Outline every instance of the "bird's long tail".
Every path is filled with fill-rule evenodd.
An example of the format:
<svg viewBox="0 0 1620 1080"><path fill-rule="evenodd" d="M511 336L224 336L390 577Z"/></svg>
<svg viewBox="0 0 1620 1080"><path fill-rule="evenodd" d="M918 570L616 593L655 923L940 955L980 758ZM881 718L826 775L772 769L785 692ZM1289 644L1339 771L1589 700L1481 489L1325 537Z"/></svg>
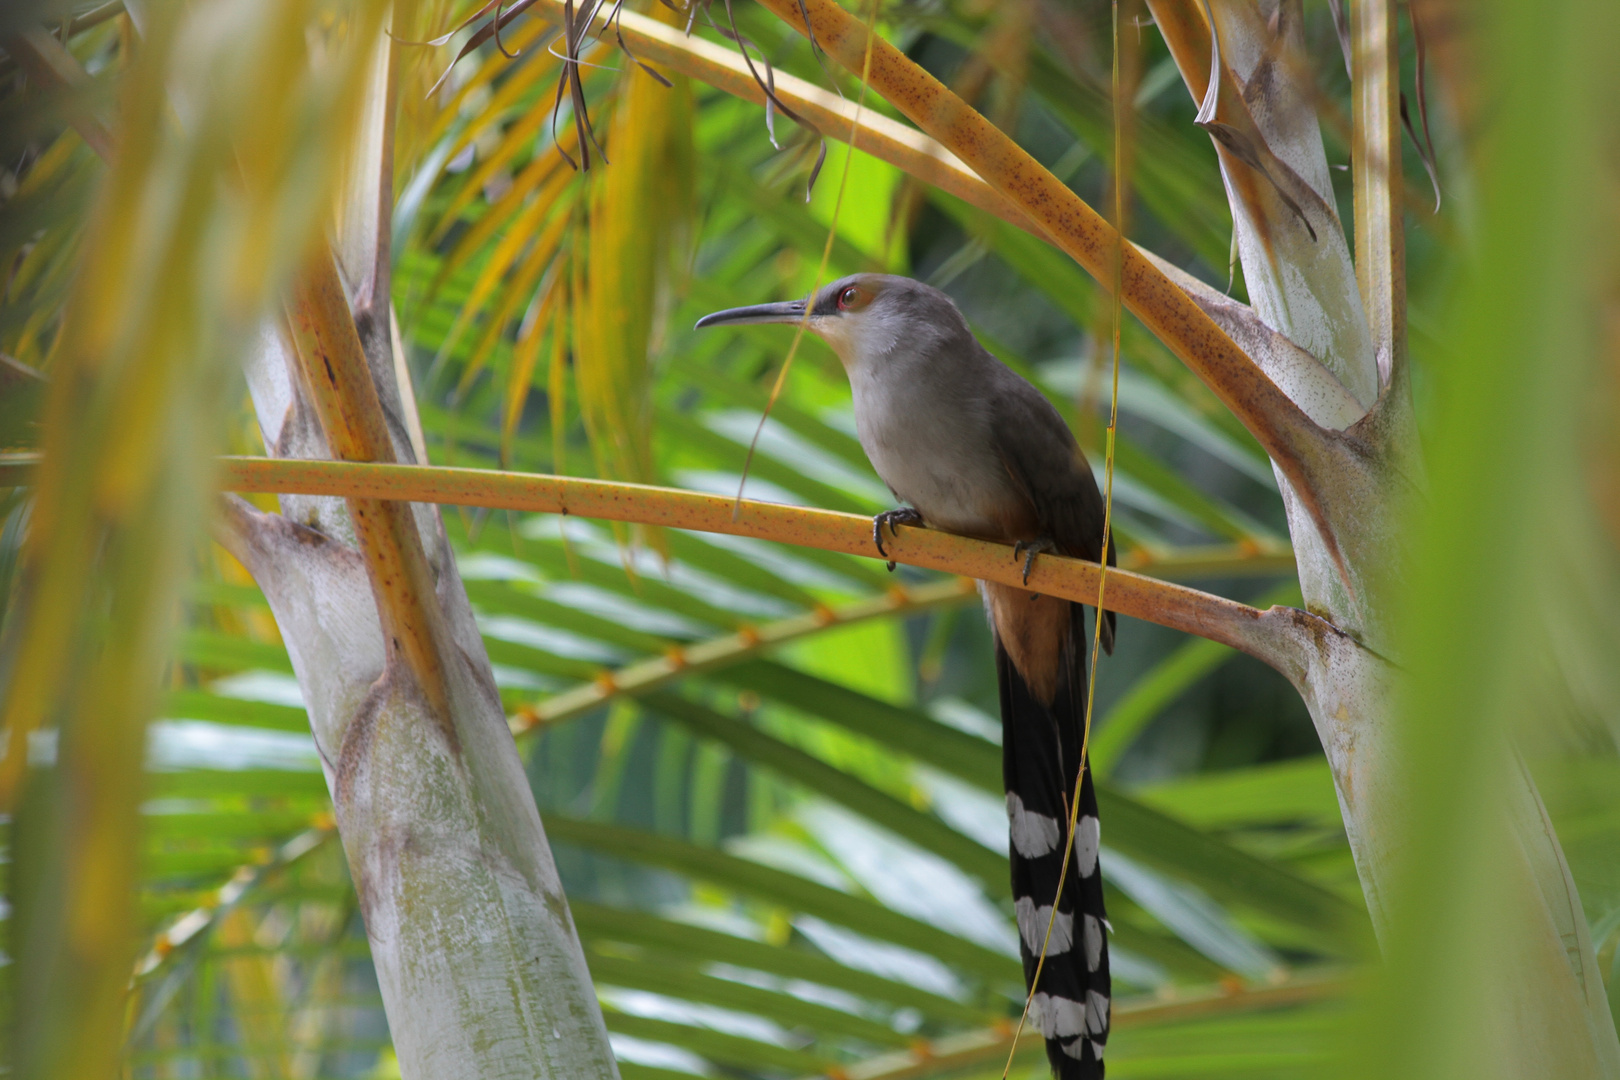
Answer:
<svg viewBox="0 0 1620 1080"><path fill-rule="evenodd" d="M1071 861L1059 895L1070 802L1074 797L1086 703L1086 638L1081 604L1072 604L1062 674L1051 704L1041 701L1021 675L998 638L997 661L1004 736L1004 778L1010 827L1011 875L1026 983L1034 995L1029 1022L1044 1034L1051 1066L1059 1080L1100 1080L1104 1074L1103 1056L1110 1025L1110 981L1104 902L1098 856L1099 826L1096 797L1089 767L1080 785L1078 814ZM1044 943L1045 954L1038 985L1033 982Z"/></svg>

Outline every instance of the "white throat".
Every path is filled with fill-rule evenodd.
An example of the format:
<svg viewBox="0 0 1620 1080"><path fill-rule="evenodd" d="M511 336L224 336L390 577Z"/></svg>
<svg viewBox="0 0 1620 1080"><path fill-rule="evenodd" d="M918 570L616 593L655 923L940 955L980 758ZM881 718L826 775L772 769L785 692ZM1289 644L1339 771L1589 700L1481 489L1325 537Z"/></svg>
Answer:
<svg viewBox="0 0 1620 1080"><path fill-rule="evenodd" d="M852 380L859 375L869 376L895 358L896 349L904 348L909 351L915 348L917 343L905 340L906 329L903 318L885 308L817 320L816 331L829 345L839 357Z"/></svg>

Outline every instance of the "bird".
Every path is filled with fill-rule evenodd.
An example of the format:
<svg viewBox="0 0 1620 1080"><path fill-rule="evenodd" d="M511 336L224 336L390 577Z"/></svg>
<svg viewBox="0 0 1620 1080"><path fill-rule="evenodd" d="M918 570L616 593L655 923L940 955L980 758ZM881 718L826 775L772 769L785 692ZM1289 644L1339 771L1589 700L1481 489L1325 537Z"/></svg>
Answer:
<svg viewBox="0 0 1620 1080"><path fill-rule="evenodd" d="M1105 504L1090 466L1063 418L1042 393L984 348L949 295L924 283L897 275L858 273L832 282L805 299L738 307L704 316L695 327L801 322L836 352L850 380L857 437L875 471L902 505L874 517L873 535L878 555L887 559L883 533L919 525L1013 545L1026 586L1032 561L1044 551L1100 562L1104 556ZM979 585L993 633L1003 731L1003 764L1012 893L1032 1022L1042 1031L1053 1072L1061 1080L1101 1080L1110 1025L1111 992L1096 794L1089 766L1078 780L1087 694L1087 638L1082 604L983 580ZM1058 889L1074 799L1079 798L1069 871ZM1098 631L1104 650L1112 652L1116 618L1105 611ZM1107 543L1106 561L1116 561L1112 542Z"/></svg>

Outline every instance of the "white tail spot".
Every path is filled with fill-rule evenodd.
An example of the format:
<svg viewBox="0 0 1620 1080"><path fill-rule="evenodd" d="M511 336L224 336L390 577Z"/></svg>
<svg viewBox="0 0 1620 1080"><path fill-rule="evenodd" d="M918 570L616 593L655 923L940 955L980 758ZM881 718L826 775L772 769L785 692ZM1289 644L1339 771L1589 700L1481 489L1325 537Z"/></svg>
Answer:
<svg viewBox="0 0 1620 1080"><path fill-rule="evenodd" d="M1085 1011L1085 1024L1088 1034L1096 1036L1105 1036L1108 1030L1109 1023L1110 1001L1108 996L1088 990Z"/></svg>
<svg viewBox="0 0 1620 1080"><path fill-rule="evenodd" d="M1059 911L1054 918L1052 905L1037 907L1033 899L1028 897L1019 897L1015 903L1015 912L1021 935L1031 955L1039 955L1045 943L1048 956L1063 954L1071 948L1073 939L1073 914ZM1047 943L1047 928L1050 921L1051 937Z"/></svg>
<svg viewBox="0 0 1620 1080"><path fill-rule="evenodd" d="M1031 1008L1044 1037L1048 1039L1070 1037L1084 1033L1088 1010L1079 1002L1071 999L1051 996L1042 992L1034 995Z"/></svg>
<svg viewBox="0 0 1620 1080"><path fill-rule="evenodd" d="M1093 972L1098 971L1104 942L1101 923L1097 918L1086 913L1083 917L1083 944L1087 970Z"/></svg>
<svg viewBox="0 0 1620 1080"><path fill-rule="evenodd" d="M1011 842L1017 853L1026 858L1035 858L1045 855L1058 847L1062 831L1059 821L1055 818L1043 815L1027 810L1020 796L1014 792L1008 792L1006 798L1010 827Z"/></svg>
<svg viewBox="0 0 1620 1080"><path fill-rule="evenodd" d="M1096 816L1087 815L1080 818L1076 829L1074 843L1074 853L1077 871L1084 877L1090 877L1096 870L1100 841L1100 822Z"/></svg>

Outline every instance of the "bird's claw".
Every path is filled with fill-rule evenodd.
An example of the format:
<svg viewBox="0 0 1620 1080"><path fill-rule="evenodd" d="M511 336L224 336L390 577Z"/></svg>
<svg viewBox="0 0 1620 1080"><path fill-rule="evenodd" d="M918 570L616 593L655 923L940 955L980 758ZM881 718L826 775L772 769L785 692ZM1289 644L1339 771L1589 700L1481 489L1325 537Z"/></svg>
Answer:
<svg viewBox="0 0 1620 1080"><path fill-rule="evenodd" d="M1015 562L1022 556L1023 560L1022 577L1023 584L1027 585L1033 562L1037 554L1054 550L1055 546L1051 538L1041 537L1030 541L1020 540L1015 542L1013 546L1013 553Z"/></svg>
<svg viewBox="0 0 1620 1080"><path fill-rule="evenodd" d="M886 525L889 529L891 536L897 536L897 526L902 525L914 525L922 522L922 515L916 509L909 507L902 507L875 515L873 519L873 539L879 555L887 559L887 555L882 538L882 530ZM888 570L892 572L896 564L894 560L888 558L886 565Z"/></svg>

